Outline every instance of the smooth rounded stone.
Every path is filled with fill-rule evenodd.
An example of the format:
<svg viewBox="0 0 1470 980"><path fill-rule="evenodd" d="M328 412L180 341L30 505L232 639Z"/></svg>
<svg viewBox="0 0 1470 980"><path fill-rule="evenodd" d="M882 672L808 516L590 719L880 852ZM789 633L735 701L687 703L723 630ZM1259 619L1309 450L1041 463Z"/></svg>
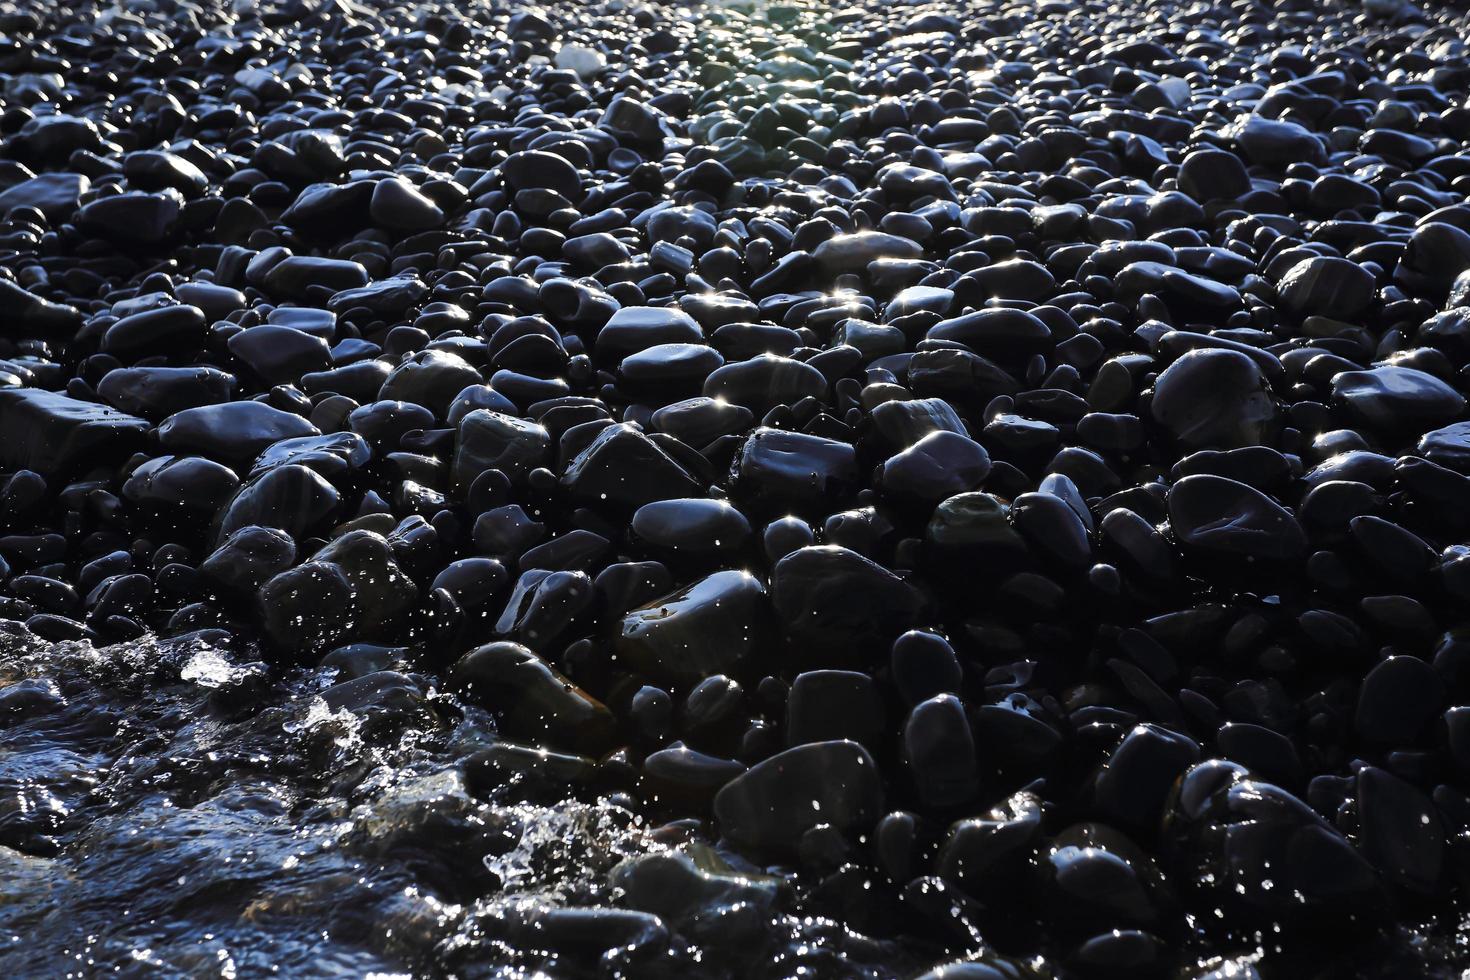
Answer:
<svg viewBox="0 0 1470 980"><path fill-rule="evenodd" d="M1232 450L1201 450L1183 458L1176 465L1173 476L1183 476L1204 473L1235 479L1267 492L1278 491L1288 486L1292 476L1292 465L1284 455L1266 446L1250 446Z"/></svg>
<svg viewBox="0 0 1470 980"><path fill-rule="evenodd" d="M746 771L748 767L737 760L726 759L695 751L679 741L652 753L643 761L643 779L657 788L656 795L663 799L676 794L696 797L706 804L720 788Z"/></svg>
<svg viewBox="0 0 1470 980"><path fill-rule="evenodd" d="M1160 873L1147 854L1120 832L1100 822L1074 825L1056 836L1042 852L1041 865L1049 889L1044 902L1058 925L1070 930L1149 926L1160 919L1160 910L1167 902Z"/></svg>
<svg viewBox="0 0 1470 980"><path fill-rule="evenodd" d="M819 670L800 673L793 679L787 700L786 743L790 746L833 740L852 740L873 751L881 750L882 736L886 729L886 711L881 691L872 679L863 673L843 670Z"/></svg>
<svg viewBox="0 0 1470 980"><path fill-rule="evenodd" d="M444 418L451 402L468 386L481 384L484 380L476 369L456 354L437 350L425 350L414 354L395 367L383 382L378 394L379 401L400 401L425 406L439 418Z"/></svg>
<svg viewBox="0 0 1470 980"><path fill-rule="evenodd" d="M1356 910L1370 911L1382 899L1375 870L1342 835L1303 802L1278 786L1252 778L1241 766L1214 759L1195 766L1183 776L1169 817L1168 836L1177 853L1188 854L1195 872L1180 881L1223 909L1235 911L1243 918L1261 917L1290 929L1319 918L1337 922L1336 916Z"/></svg>
<svg viewBox="0 0 1470 980"><path fill-rule="evenodd" d="M1089 529L1073 508L1062 498L1046 493L1024 493L1014 499L1009 510L1010 523L1026 542L1030 549L1061 569L1075 571L1083 569L1092 564L1092 547Z"/></svg>
<svg viewBox="0 0 1470 980"><path fill-rule="evenodd" d="M877 644L887 644L892 637L912 627L928 606L925 595L915 586L849 548L823 545L802 548L777 561L771 576L771 597L776 613L792 639L817 650L862 650Z"/></svg>
<svg viewBox="0 0 1470 980"><path fill-rule="evenodd" d="M1408 891L1429 895L1439 892L1445 875L1447 842L1439 811L1429 797L1411 784L1380 768L1366 765L1357 772L1358 844L1365 857L1393 884Z"/></svg>
<svg viewBox="0 0 1470 980"><path fill-rule="evenodd" d="M1410 745L1440 712L1444 686L1434 668L1422 660L1408 656L1391 656L1380 662L1365 677L1359 690L1354 722L1355 731L1366 743L1382 745Z"/></svg>
<svg viewBox="0 0 1470 980"><path fill-rule="evenodd" d="M593 585L609 617L615 617L644 604L661 595L667 594L674 584L673 576L662 563L654 561L640 562L616 562L599 571Z"/></svg>
<svg viewBox="0 0 1470 980"><path fill-rule="evenodd" d="M630 356L653 347L669 344L704 345L704 335L699 323L691 316L679 309L644 306L624 306L613 314L596 334L593 350L600 362L612 364L620 363Z"/></svg>
<svg viewBox="0 0 1470 980"><path fill-rule="evenodd" d="M350 260L297 255L291 255L271 266L260 286L274 298L284 300L310 300L312 290L318 288L336 293L350 289L364 287L370 282L367 271L361 263Z"/></svg>
<svg viewBox="0 0 1470 980"><path fill-rule="evenodd" d="M598 565L611 549L611 543L606 537L579 527L527 550L521 555L520 562L523 569L544 569L552 571L583 571Z"/></svg>
<svg viewBox="0 0 1470 980"><path fill-rule="evenodd" d="M762 533L762 549L768 561L773 563L798 549L814 543L815 535L812 527L799 517L789 516L770 522Z"/></svg>
<svg viewBox="0 0 1470 980"><path fill-rule="evenodd" d="M983 446L964 435L947 431L937 431L925 436L909 448L888 459L882 466L880 481L885 493L932 504L977 488L992 469L990 458Z"/></svg>
<svg viewBox="0 0 1470 980"><path fill-rule="evenodd" d="M46 477L72 475L84 469L124 459L142 445L143 437L150 427L148 421L107 406L75 399L58 392L29 388L0 388L0 460L9 468L31 470Z"/></svg>
<svg viewBox="0 0 1470 980"><path fill-rule="evenodd" d="M642 506L634 513L630 527L642 542L657 549L666 549L677 557L706 558L734 555L744 547L753 532L749 522L741 512L725 501L699 498L656 501Z"/></svg>
<svg viewBox="0 0 1470 980"><path fill-rule="evenodd" d="M907 346L907 340L902 331L895 327L878 325L850 318L845 320L833 338L833 343L856 349L864 363L886 356L902 354ZM801 345L793 344L787 353Z"/></svg>
<svg viewBox="0 0 1470 980"><path fill-rule="evenodd" d="M451 682L472 700L498 713L508 734L548 741L555 746L572 750L603 751L613 736L614 718L604 705L565 678L529 648L518 643L500 641L477 647L460 658L450 671Z"/></svg>
<svg viewBox="0 0 1470 980"><path fill-rule="evenodd" d="M721 909L747 908L762 918L772 913L787 892L784 883L774 876L738 871L708 845L696 844L679 850L665 849L626 858L611 870L607 880L621 892L623 901L631 907L660 916L669 921L697 927L701 918Z"/></svg>
<svg viewBox="0 0 1470 980"><path fill-rule="evenodd" d="M234 288L207 282L190 281L178 284L174 290L176 297L184 303L199 308L210 322L225 319L236 311L243 310L249 305L248 299L242 291Z"/></svg>
<svg viewBox="0 0 1470 980"><path fill-rule="evenodd" d="M1057 281L1045 266L1037 262L1023 259L1012 259L974 270L966 274L955 286L966 295L972 293L987 298L1041 302L1056 293Z"/></svg>
<svg viewBox="0 0 1470 980"><path fill-rule="evenodd" d="M942 502L936 507L925 531L925 539L943 549L986 551L1014 559L1027 555L1027 546L1010 521L1010 504L990 493L972 492L956 495Z"/></svg>
<svg viewBox="0 0 1470 980"><path fill-rule="evenodd" d="M1160 374L1154 385L1150 407L1151 417L1184 446L1192 448L1234 448L1262 443L1276 416L1276 406L1268 384L1257 364L1244 354L1225 349L1200 349L1187 352L1172 363Z"/></svg>
<svg viewBox="0 0 1470 980"><path fill-rule="evenodd" d="M0 192L0 216L8 215L15 209L25 207L35 208L51 221L61 221L70 217L76 212L82 196L89 190L91 183L88 177L78 173L60 172L41 174L19 182Z"/></svg>
<svg viewBox="0 0 1470 980"><path fill-rule="evenodd" d="M693 686L685 697L679 713L681 727L697 738L718 731L731 722L740 718L745 698L743 686L731 677L721 674L705 678Z"/></svg>
<svg viewBox="0 0 1470 980"><path fill-rule="evenodd" d="M477 409L487 409L500 414L515 416L518 411L514 403L488 385L480 384L472 384L461 390L450 404L444 416L444 422L448 425L458 427L466 415Z"/></svg>
<svg viewBox="0 0 1470 980"><path fill-rule="evenodd" d="M817 436L763 427L755 430L743 443L732 464L732 475L739 491L776 502L796 503L826 499L857 479L856 450L849 444Z"/></svg>
<svg viewBox="0 0 1470 980"><path fill-rule="evenodd" d="M1307 545L1306 535L1292 513L1261 492L1245 484L1219 476L1201 474L1185 477L1170 487L1167 496L1168 515L1174 536L1187 548L1222 557L1287 561L1304 556Z"/></svg>
<svg viewBox="0 0 1470 980"><path fill-rule="evenodd" d="M632 256L628 246L614 236L604 232L599 232L568 238L562 245L562 257L583 269L597 269L627 261Z"/></svg>
<svg viewBox="0 0 1470 980"><path fill-rule="evenodd" d="M336 480L362 469L372 458L371 446L360 436L351 432L337 432L315 436L306 436L282 440L273 444L258 456L251 467L248 476L253 480L270 471L286 465L300 465L312 470L329 480Z"/></svg>
<svg viewBox="0 0 1470 980"><path fill-rule="evenodd" d="M912 709L904 725L903 750L909 773L920 799L926 806L944 808L956 805L972 798L978 792L976 747L963 704L954 694L938 694L918 704Z"/></svg>
<svg viewBox="0 0 1470 980"><path fill-rule="evenodd" d="M150 247L160 245L173 238L183 206L182 198L176 191L155 194L129 192L93 199L79 209L75 217L79 225L121 247L136 246Z"/></svg>
<svg viewBox="0 0 1470 980"><path fill-rule="evenodd" d="M122 488L123 496L128 500L154 507L176 507L199 512L213 513L234 495L240 484L239 477L229 468L219 463L199 457L164 455L147 460L132 471Z"/></svg>
<svg viewBox="0 0 1470 980"><path fill-rule="evenodd" d="M364 180L352 180L341 184L326 182L312 183L303 189L281 215L282 222L314 238L324 238L360 230L368 224L368 208L374 186L372 182Z"/></svg>
<svg viewBox="0 0 1470 980"><path fill-rule="evenodd" d="M714 811L722 836L741 846L779 852L792 850L803 833L822 823L844 834L868 830L882 814L883 788L876 764L866 750L852 741L825 741L793 747L759 763L721 789L714 800Z"/></svg>
<svg viewBox="0 0 1470 980"><path fill-rule="evenodd" d="M891 323L901 318L917 312L925 312L942 315L948 312L955 298L953 289L935 286L916 285L907 287L899 291L883 308L883 322Z"/></svg>
<svg viewBox="0 0 1470 980"><path fill-rule="evenodd" d="M1049 353L1055 344L1051 331L1044 321L1030 313L1018 309L997 308L981 310L938 322L926 333L930 339L954 341L963 344L978 354L989 357L1019 357L1039 353Z"/></svg>
<svg viewBox="0 0 1470 980"><path fill-rule="evenodd" d="M1271 119L1251 113L1235 130L1234 137L1241 150L1252 163L1281 168L1300 162L1317 164L1325 161L1325 149L1320 139L1300 124L1283 119Z"/></svg>
<svg viewBox="0 0 1470 980"><path fill-rule="evenodd" d="M398 448L404 436L416 430L427 430L433 428L436 418L433 412L424 406L401 401L376 401L352 408L347 417L347 427L351 433L379 452L392 452Z"/></svg>
<svg viewBox="0 0 1470 980"><path fill-rule="evenodd" d="M754 658L768 640L766 625L769 607L766 589L760 579L744 571L720 571L626 613L619 623L615 645L618 656L642 673L674 683L691 683L713 674L737 671Z"/></svg>
<svg viewBox="0 0 1470 980"><path fill-rule="evenodd" d="M442 226L445 221L445 214L437 204L405 178L388 178L375 183L369 205L369 213L374 223L381 227L408 233L428 230Z"/></svg>
<svg viewBox="0 0 1470 980"><path fill-rule="evenodd" d="M1470 350L1470 295L1450 298L1450 308L1434 315L1421 322L1414 333L1415 339L1420 343L1443 351L1452 356L1464 357ZM1456 282L1470 288L1470 277L1462 275Z"/></svg>
<svg viewBox="0 0 1470 980"><path fill-rule="evenodd" d="M158 428L159 443L167 450L177 454L196 454L219 461L238 469L248 464L274 443L284 439L320 435L319 431L304 418L255 401L241 401L189 408L171 415Z"/></svg>
<svg viewBox="0 0 1470 980"><path fill-rule="evenodd" d="M298 650L361 639L372 639L405 614L418 598L418 587L399 567L389 540L381 535L365 529L353 529L330 541L307 562L273 576L260 588L257 599L264 634L281 649Z"/></svg>
<svg viewBox="0 0 1470 980"><path fill-rule="evenodd" d="M466 414L459 423L452 472L454 486L462 492L468 489L480 474L489 469L498 469L513 481L522 482L531 471L549 463L552 451L552 438L544 427L512 416L484 409L477 409Z"/></svg>
<svg viewBox="0 0 1470 980"><path fill-rule="evenodd" d="M202 344L207 326L203 312L195 307L179 304L142 311L123 317L108 327L102 338L101 350L126 357L146 352L192 349Z"/></svg>
<svg viewBox="0 0 1470 980"><path fill-rule="evenodd" d="M1403 285L1437 300L1444 298L1460 275L1470 267L1470 231L1444 222L1430 221L1417 226L1408 240L1403 256L1395 271L1395 279Z"/></svg>
<svg viewBox="0 0 1470 980"><path fill-rule="evenodd" d="M1465 397L1436 376L1408 367L1385 365L1366 370L1341 372L1332 377L1332 396L1334 404L1340 407L1357 422L1383 434L1415 434L1444 425L1463 413L1466 407Z"/></svg>
<svg viewBox="0 0 1470 980"><path fill-rule="evenodd" d="M830 277L843 273L865 271L870 263L882 258L905 259L918 259L924 255L923 247L911 239L876 231L866 231L850 234L839 235L822 242L812 253L813 258L824 273Z"/></svg>
<svg viewBox="0 0 1470 980"><path fill-rule="evenodd" d="M206 582L237 596L250 596L267 581L295 564L297 553L295 542L285 531L270 527L249 526L236 529L199 564L199 573Z"/></svg>
<svg viewBox="0 0 1470 980"><path fill-rule="evenodd" d="M665 406L655 411L650 418L650 424L653 429L673 436L691 447L701 448L722 436L740 433L750 429L755 420L754 413L745 407L705 396L698 396Z"/></svg>
<svg viewBox="0 0 1470 980"><path fill-rule="evenodd" d="M194 196L208 189L209 179L196 165L183 157L172 153L145 150L128 153L124 160L123 171L130 184L145 190L161 190L170 186L188 196Z"/></svg>
<svg viewBox="0 0 1470 980"><path fill-rule="evenodd" d="M592 603L595 597L593 584L585 572L538 569L528 569L521 574L501 615L494 625L495 635L542 646L554 643Z"/></svg>
<svg viewBox="0 0 1470 980"><path fill-rule="evenodd" d="M508 504L485 511L478 515L474 523L471 536L476 548L485 554L516 558L543 539L547 532L546 526L531 519L519 504Z"/></svg>
<svg viewBox="0 0 1470 980"><path fill-rule="evenodd" d="M565 158L550 152L538 150L525 150L512 154L501 166L501 173L507 184L515 190L548 190L553 191L574 202L580 199L582 192L582 181L575 167Z"/></svg>
<svg viewBox="0 0 1470 980"><path fill-rule="evenodd" d="M633 696L630 702L629 716L641 734L650 739L661 739L667 735L674 713L673 700L665 690L645 684ZM711 785L717 777L719 786L737 773L731 773L727 779L717 770L724 767L719 764L733 760L719 760L696 753L677 743L669 749L676 754L668 757L669 769L675 770L684 780L684 785L694 784L702 788L717 789L718 785ZM645 760L645 775L653 756ZM747 767L737 763L741 772Z"/></svg>
<svg viewBox="0 0 1470 980"><path fill-rule="evenodd" d="M686 390L698 390L710 374L724 363L724 358L713 348L691 344L661 344L625 357L619 366L619 373L625 383L636 386L659 387L675 387Z"/></svg>
<svg viewBox="0 0 1470 980"><path fill-rule="evenodd" d="M904 633L893 644L890 661L892 680L904 702L910 706L944 693L959 693L963 677L962 668L952 646L942 637L933 633L915 630Z"/></svg>
<svg viewBox="0 0 1470 980"><path fill-rule="evenodd" d="M60 303L55 303L33 293L8 280L0 279L0 302L4 302L9 313L8 332L13 334L71 336L82 326L82 315L76 308Z"/></svg>
<svg viewBox="0 0 1470 980"><path fill-rule="evenodd" d="M351 398L359 403L376 401L383 382L391 371L390 365L381 360L371 358L337 366L327 371L304 374L296 385L308 395L333 394Z"/></svg>
<svg viewBox="0 0 1470 980"><path fill-rule="evenodd" d="M949 828L936 860L936 870L941 877L973 896L1003 896L1015 875L1024 874L1034 846L1039 843L1045 807L1041 799L1031 792L1023 790L1013 794L979 816L956 821Z"/></svg>
<svg viewBox="0 0 1470 980"><path fill-rule="evenodd" d="M576 500L595 506L604 504L615 508L634 510L650 502L697 496L703 489L697 480L642 431L630 424L615 424L602 429L587 447L570 462L560 478L561 486Z"/></svg>
<svg viewBox="0 0 1470 980"><path fill-rule="evenodd" d="M1127 572L1162 584L1173 581L1177 570L1173 545L1159 531L1156 526L1127 507L1118 507L1108 512L1099 526L1099 541L1101 553Z"/></svg>
<svg viewBox="0 0 1470 980"><path fill-rule="evenodd" d="M1144 724L1132 729L1113 751L1099 771L1092 788L1097 812L1110 823L1146 836L1153 832L1163 815L1168 796L1178 776L1201 760L1201 747L1193 739L1158 725Z"/></svg>
<svg viewBox="0 0 1470 980"><path fill-rule="evenodd" d="M31 163L40 165L61 163L75 151L98 151L103 149L101 133L96 123L89 119L59 112L54 112L26 119L10 139L12 155Z"/></svg>
<svg viewBox="0 0 1470 980"><path fill-rule="evenodd" d="M300 379L303 374L328 370L333 366L330 349L322 338L287 327L269 324L262 324L241 331L231 336L226 345L231 354L268 385L291 383Z"/></svg>
<svg viewBox="0 0 1470 980"><path fill-rule="evenodd" d="M898 448L910 447L932 433L947 432L968 435L964 423L950 404L937 398L886 401L877 405L871 411L870 416L876 428L886 441Z"/></svg>
<svg viewBox="0 0 1470 980"><path fill-rule="evenodd" d="M294 538L303 538L322 527L338 510L342 500L336 489L314 470L300 464L285 464L270 469L244 486L222 511L219 520L219 535L225 537L246 526L272 527L285 531Z"/></svg>
<svg viewBox="0 0 1470 980"><path fill-rule="evenodd" d="M360 286L338 289L327 302L329 310L335 313L343 313L355 309L364 309L383 316L402 314L422 301L428 293L427 285L410 271L384 279L379 279Z"/></svg>
<svg viewBox="0 0 1470 980"><path fill-rule="evenodd" d="M584 80L593 79L607 64L601 53L584 45L572 44L565 44L558 48L553 61L556 67L572 71Z"/></svg>
<svg viewBox="0 0 1470 980"><path fill-rule="evenodd" d="M1129 264L1116 275L1115 281L1118 298L1132 304L1138 303L1144 295L1154 295L1164 302L1170 311L1177 315L1216 318L1240 307L1241 295L1235 288L1173 266L1156 262L1144 261Z"/></svg>
<svg viewBox="0 0 1470 980"><path fill-rule="evenodd" d="M1462 473L1470 473L1470 422L1457 422L1425 433L1420 439L1416 447L1417 452L1431 462Z"/></svg>
<svg viewBox="0 0 1470 980"><path fill-rule="evenodd" d="M728 363L712 372L704 381L703 395L746 407L759 417L779 405L792 405L806 397L825 400L829 384L820 371L806 363L771 354L762 354L747 360Z"/></svg>
<svg viewBox="0 0 1470 980"><path fill-rule="evenodd" d="M1397 524L1374 515L1362 515L1351 519L1348 523L1349 534L1357 546L1380 573L1405 582L1419 582L1430 571L1436 560L1435 552L1423 539Z"/></svg>
<svg viewBox="0 0 1470 980"><path fill-rule="evenodd" d="M1237 199L1252 189L1250 175L1238 156L1228 151L1212 148L1206 148L1193 151L1186 155L1180 165L1177 179L1180 191L1201 202Z"/></svg>
<svg viewBox="0 0 1470 980"><path fill-rule="evenodd" d="M1330 256L1318 256L1301 261L1291 267L1277 285L1282 304L1297 316L1322 316L1350 322L1365 313L1373 301L1376 288L1374 277L1360 265L1341 258Z"/></svg>

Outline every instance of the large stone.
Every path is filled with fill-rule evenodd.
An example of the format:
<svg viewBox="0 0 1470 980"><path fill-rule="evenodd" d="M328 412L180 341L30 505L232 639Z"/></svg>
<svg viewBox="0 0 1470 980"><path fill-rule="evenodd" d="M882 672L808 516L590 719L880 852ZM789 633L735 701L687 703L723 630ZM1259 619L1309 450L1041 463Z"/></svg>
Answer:
<svg viewBox="0 0 1470 980"><path fill-rule="evenodd" d="M772 574L771 590L774 607L792 639L815 648L849 650L886 644L916 623L927 604L920 589L854 551L842 547L825 545L804 547L779 560Z"/></svg>
<svg viewBox="0 0 1470 980"><path fill-rule="evenodd" d="M843 833L868 831L881 815L883 796L881 776L871 755L855 742L842 740L811 743L791 748L761 762L726 785L715 797L714 810L722 835L737 845L772 851L791 851L806 831L824 823Z"/></svg>
<svg viewBox="0 0 1470 980"><path fill-rule="evenodd" d="M309 561L272 577L259 591L259 604L265 634L280 647L298 650L375 637L405 614L418 597L418 588L399 567L387 538L359 528L334 539Z"/></svg>
<svg viewBox="0 0 1470 980"><path fill-rule="evenodd" d="M452 466L453 483L462 493L486 469L499 469L514 481L522 481L529 472L550 462L552 449L552 438L545 428L535 423L485 409L477 409L464 416L458 427L458 438Z"/></svg>
<svg viewBox="0 0 1470 980"><path fill-rule="evenodd" d="M57 392L25 388L0 389L0 457L7 467L29 469L48 477L74 475L88 468L120 461L141 447L144 435L150 427L147 421L106 406L78 400Z"/></svg>
<svg viewBox="0 0 1470 980"><path fill-rule="evenodd" d="M589 445L571 461L561 478L562 485L575 500L595 506L604 505L625 509L635 509L653 501L698 496L703 489L699 482L646 435L634 426L621 424L608 426L600 431Z"/></svg>
<svg viewBox="0 0 1470 980"><path fill-rule="evenodd" d="M239 401L187 409L173 414L159 426L158 437L165 449L180 454L197 454L240 468L246 466L271 445L283 439L320 435L319 430L304 418L257 401Z"/></svg>
<svg viewBox="0 0 1470 980"><path fill-rule="evenodd" d="M770 610L766 591L760 580L746 571L725 570L716 573L626 614L619 625L616 647L619 658L639 672L674 683L694 683L710 675L736 673L769 641L766 622Z"/></svg>

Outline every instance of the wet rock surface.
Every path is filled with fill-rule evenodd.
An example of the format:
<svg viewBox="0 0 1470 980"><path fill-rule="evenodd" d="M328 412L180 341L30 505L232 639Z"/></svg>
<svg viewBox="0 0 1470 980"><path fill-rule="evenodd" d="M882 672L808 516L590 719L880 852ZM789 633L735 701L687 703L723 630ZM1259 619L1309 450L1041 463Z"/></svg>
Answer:
<svg viewBox="0 0 1470 980"><path fill-rule="evenodd" d="M855 977L1458 976L1465 969L1470 773L1470 57L1465 15L1429 2L858 4L435 3L145 0L0 6L0 870L0 963L16 975Z"/></svg>

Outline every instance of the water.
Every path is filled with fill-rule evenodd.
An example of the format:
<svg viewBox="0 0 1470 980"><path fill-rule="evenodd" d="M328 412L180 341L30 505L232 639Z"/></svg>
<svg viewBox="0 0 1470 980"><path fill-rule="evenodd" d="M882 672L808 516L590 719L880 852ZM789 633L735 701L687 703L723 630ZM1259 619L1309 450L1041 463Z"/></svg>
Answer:
<svg viewBox="0 0 1470 980"><path fill-rule="evenodd" d="M608 873L626 858L705 847L688 827L655 831L647 820L609 799L548 799L511 784L480 800L467 791L459 764L496 740L491 718L431 689L424 698L378 698L392 709L334 710L322 695L334 679L329 669L270 672L246 651L218 648L203 639L145 640L96 649L84 644L46 644L13 632L0 634L0 924L0 970L11 976L259 977L533 976L892 976L922 963L911 950L858 935L794 907L769 913L740 957L681 941L641 951L623 966L575 950L538 948L535 919L549 909L610 906L617 900Z"/></svg>

